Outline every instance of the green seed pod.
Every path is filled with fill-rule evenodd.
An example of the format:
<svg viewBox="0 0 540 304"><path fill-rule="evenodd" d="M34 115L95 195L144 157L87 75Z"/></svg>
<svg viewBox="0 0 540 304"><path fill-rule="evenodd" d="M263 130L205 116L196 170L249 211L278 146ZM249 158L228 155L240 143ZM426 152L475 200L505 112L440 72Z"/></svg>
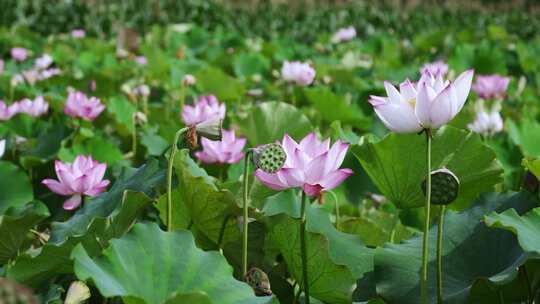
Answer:
<svg viewBox="0 0 540 304"><path fill-rule="evenodd" d="M37 298L33 294L31 290L26 287L4 278L0 278L0 303L5 304L37 304L38 302Z"/></svg>
<svg viewBox="0 0 540 304"><path fill-rule="evenodd" d="M458 196L459 190L459 186L460 182L456 175L449 170L445 168L437 170L431 172L431 205L447 205L455 201ZM426 193L426 180L424 180L421 186L424 193Z"/></svg>
<svg viewBox="0 0 540 304"><path fill-rule="evenodd" d="M284 165L287 158L287 156L283 148L280 144L274 143L270 143L272 144L267 144L254 149L253 152L253 161L256 167L268 173L274 173L281 169Z"/></svg>
<svg viewBox="0 0 540 304"><path fill-rule="evenodd" d="M266 273L260 269L255 267L253 267L245 274L244 278L245 282L251 286L257 296L268 296L272 295L272 293L269 279Z"/></svg>

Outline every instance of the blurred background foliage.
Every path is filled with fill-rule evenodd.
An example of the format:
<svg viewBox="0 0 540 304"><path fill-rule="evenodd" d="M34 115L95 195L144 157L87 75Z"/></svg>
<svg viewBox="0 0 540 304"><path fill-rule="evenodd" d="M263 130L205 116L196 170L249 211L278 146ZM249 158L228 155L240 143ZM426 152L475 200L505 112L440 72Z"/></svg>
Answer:
<svg viewBox="0 0 540 304"><path fill-rule="evenodd" d="M72 28L84 28L90 33L103 38L113 33L116 26L120 24L134 28L140 33L148 33L153 25L161 25L190 22L207 29L213 30L219 27L237 31L241 34L269 38L286 33L303 42L313 42L321 31L332 31L345 24L352 25L361 30L372 31L377 28L384 28L402 36L414 36L419 28L446 29L452 28L457 31L466 28L476 28L480 30L490 25L504 26L508 32L516 33L523 37L532 38L540 24L540 2L533 0L516 0L512 1L498 0L455 0L451 1L393 0L380 1L374 0L297 0L293 1L275 0L133 0L126 1L90 0L58 0L54 1L40 0L0 0L0 25L7 27L23 26L41 34L52 34L64 32Z"/></svg>

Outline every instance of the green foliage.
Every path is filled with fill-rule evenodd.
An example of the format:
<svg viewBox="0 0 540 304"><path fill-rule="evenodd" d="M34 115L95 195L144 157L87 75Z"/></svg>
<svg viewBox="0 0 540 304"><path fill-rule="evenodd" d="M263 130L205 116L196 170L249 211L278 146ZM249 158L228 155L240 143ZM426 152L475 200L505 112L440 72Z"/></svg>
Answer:
<svg viewBox="0 0 540 304"><path fill-rule="evenodd" d="M80 279L85 280L91 279L105 297L121 296L126 303L187 303L225 303L269 303L270 299L266 298L256 298L249 286L236 280L232 276L232 269L218 252L205 252L196 247L193 237L190 232L183 230L171 232L164 232L155 224L139 224L135 225L132 231L123 237L111 242L111 247L105 250L102 255L94 258L90 257L86 249L80 245L75 248L72 254L75 264L75 273ZM141 276L140 272L155 274L151 276Z"/></svg>

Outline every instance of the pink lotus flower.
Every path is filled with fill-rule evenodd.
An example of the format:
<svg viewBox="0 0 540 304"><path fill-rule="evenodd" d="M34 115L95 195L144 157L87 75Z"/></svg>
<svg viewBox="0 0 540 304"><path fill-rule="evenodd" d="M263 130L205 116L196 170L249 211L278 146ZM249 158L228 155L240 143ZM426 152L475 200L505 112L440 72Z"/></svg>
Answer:
<svg viewBox="0 0 540 304"><path fill-rule="evenodd" d="M28 50L24 48L18 47L16 47L11 49L11 56L15 61L19 61L21 62L27 59L28 55Z"/></svg>
<svg viewBox="0 0 540 304"><path fill-rule="evenodd" d="M4 102L0 100L0 121L3 121L11 119L18 112L18 108L19 104L18 103L14 103L8 106Z"/></svg>
<svg viewBox="0 0 540 304"><path fill-rule="evenodd" d="M192 106L188 105L184 105L182 111L182 119L186 125L195 125L205 121L215 119L219 119L223 120L225 116L226 107L224 103L220 104L217 99L214 95L210 95L206 96L200 96L196 104Z"/></svg>
<svg viewBox="0 0 540 304"><path fill-rule="evenodd" d="M354 39L356 36L356 31L354 27L353 26L349 26L349 27L339 29L336 33L334 33L331 39L331 43L336 43L348 41Z"/></svg>
<svg viewBox="0 0 540 304"><path fill-rule="evenodd" d="M314 80L316 73L314 69L307 63L304 63L296 61L291 62L285 61L283 64L281 71L281 75L284 80L288 82L293 82L301 86L306 86L311 84Z"/></svg>
<svg viewBox="0 0 540 304"><path fill-rule="evenodd" d="M433 75L436 75L441 74L443 77L447 73L449 68L447 64L445 62L441 61L434 61L436 62L428 63L424 64L420 70L421 74L429 73Z"/></svg>
<svg viewBox="0 0 540 304"><path fill-rule="evenodd" d="M18 113L24 113L29 115L33 117L38 117L43 115L47 113L49 108L49 104L44 99L42 96L38 96L33 101L27 98L17 102L17 107Z"/></svg>
<svg viewBox="0 0 540 304"><path fill-rule="evenodd" d="M71 37L76 39L83 38L86 36L86 33L84 29L73 29L71 32Z"/></svg>
<svg viewBox="0 0 540 304"><path fill-rule="evenodd" d="M64 163L57 160L55 163L55 169L58 180L50 179L43 180L42 184L46 185L51 191L63 196L72 196L63 203L63 208L67 210L73 210L77 208L81 205L83 194L92 197L104 192L109 184L109 180L103 180L107 165L93 160L91 156L86 157L82 155L78 155L73 163Z"/></svg>
<svg viewBox="0 0 540 304"><path fill-rule="evenodd" d="M135 62L140 65L142 66L147 65L147 61L146 57L142 56L138 56L135 58Z"/></svg>
<svg viewBox="0 0 540 304"><path fill-rule="evenodd" d="M203 162L208 163L217 163L224 164L226 163L231 164L236 163L244 157L244 153L242 151L246 143L246 138L236 138L234 130L229 131L227 130L222 130L222 141L214 141L203 137L201 140L203 150L195 153L196 157Z"/></svg>
<svg viewBox="0 0 540 304"><path fill-rule="evenodd" d="M50 55L46 54L43 54L43 55L35 60L34 64L35 68L39 70L46 69L52 64L54 60L53 59Z"/></svg>
<svg viewBox="0 0 540 304"><path fill-rule="evenodd" d="M94 97L89 98L83 93L78 91L74 91L69 93L66 103L64 107L64 112L69 116L76 118L81 118L87 121L92 121L96 119L105 108L105 107L98 98Z"/></svg>
<svg viewBox="0 0 540 304"><path fill-rule="evenodd" d="M424 129L438 128L453 119L459 112L462 108L468 96L472 82L473 72L471 69L463 73L453 82L445 81L440 73L435 76L430 73L424 73L419 81L416 85L408 80L400 84L400 88L399 92L390 82L385 82L384 84L388 97L371 96L369 101L373 106L376 113L387 128L397 133L409 133L418 132Z"/></svg>
<svg viewBox="0 0 540 304"><path fill-rule="evenodd" d="M344 159L348 149L348 145L338 140L330 148L330 138L321 143L314 133L310 133L298 144L286 133L281 143L287 155L287 158L283 168L275 173L266 173L260 169L256 170L255 175L263 184L275 190L281 190L289 188L301 187L306 194L310 196L318 196L322 191L334 189L354 172L349 168L339 169Z"/></svg>
<svg viewBox="0 0 540 304"><path fill-rule="evenodd" d="M496 99L504 97L505 92L511 79L510 77L504 77L497 74L491 75L478 75L476 81L472 87L474 91L478 94L478 96L484 99Z"/></svg>

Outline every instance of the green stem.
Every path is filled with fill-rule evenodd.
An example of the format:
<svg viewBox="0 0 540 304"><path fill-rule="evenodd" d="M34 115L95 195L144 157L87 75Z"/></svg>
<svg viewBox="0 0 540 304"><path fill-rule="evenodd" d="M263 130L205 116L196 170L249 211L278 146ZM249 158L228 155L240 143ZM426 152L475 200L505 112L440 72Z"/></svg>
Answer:
<svg viewBox="0 0 540 304"><path fill-rule="evenodd" d="M335 226L337 230L339 230L340 216L339 205L337 195L332 191L326 191L331 194L334 200L335 215L336 219Z"/></svg>
<svg viewBox="0 0 540 304"><path fill-rule="evenodd" d="M167 230L170 231L172 230L172 178L174 158L178 148L177 149L178 142L180 138L189 128L182 128L176 132L168 163L167 178Z"/></svg>
<svg viewBox="0 0 540 304"><path fill-rule="evenodd" d="M501 288L500 290L499 288L498 293L499 303L502 304L504 304L505 303L504 298L504 296Z"/></svg>
<svg viewBox="0 0 540 304"><path fill-rule="evenodd" d="M527 290L528 295L527 298L527 303L532 303L534 302L534 298L532 290L531 285L526 267L526 264L522 264L524 265L520 268L522 272L525 279Z"/></svg>
<svg viewBox="0 0 540 304"><path fill-rule="evenodd" d="M135 158L137 149L137 123L136 114L135 112L132 116L132 125L133 129L132 134L132 154L133 158Z"/></svg>
<svg viewBox="0 0 540 304"><path fill-rule="evenodd" d="M227 215L224 219L221 226L217 244L220 252L221 253L223 254L222 245L222 243L223 239L227 224L229 220L232 216L231 215Z"/></svg>
<svg viewBox="0 0 540 304"><path fill-rule="evenodd" d="M309 288L308 271L307 255L306 228L306 195L302 190L301 207L301 222L300 229L301 251L302 266L303 280L303 286L305 297L304 304L309 304L310 302Z"/></svg>
<svg viewBox="0 0 540 304"><path fill-rule="evenodd" d="M425 210L425 215L423 237L422 265L421 282L421 298L423 304L427 304L428 302L427 282L428 276L428 265L429 243L430 214L431 190L431 147L432 135L430 129L426 129L427 147L426 155L427 163L427 168L426 199L424 208Z"/></svg>
<svg viewBox="0 0 540 304"><path fill-rule="evenodd" d="M443 237L443 230L445 210L446 206L442 205L439 212L438 226L437 239L437 294L438 304L443 304L443 292L442 269L442 259Z"/></svg>
<svg viewBox="0 0 540 304"><path fill-rule="evenodd" d="M249 205L248 201L249 195L248 191L249 179L249 168L250 158L253 150L248 150L245 155L244 158L243 186L243 231L242 264L243 276L245 276L247 272L248 256L248 205Z"/></svg>
<svg viewBox="0 0 540 304"><path fill-rule="evenodd" d="M179 110L181 114L183 107L184 103L185 105L186 90L186 86L184 85L182 85L180 95L179 106Z"/></svg>

